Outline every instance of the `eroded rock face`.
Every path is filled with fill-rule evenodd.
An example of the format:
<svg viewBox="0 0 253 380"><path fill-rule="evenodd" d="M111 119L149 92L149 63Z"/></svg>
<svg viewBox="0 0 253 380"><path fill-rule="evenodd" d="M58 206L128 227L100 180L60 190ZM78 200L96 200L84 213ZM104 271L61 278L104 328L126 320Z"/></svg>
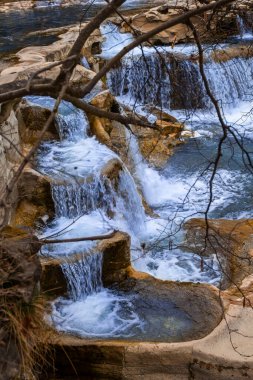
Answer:
<svg viewBox="0 0 253 380"><path fill-rule="evenodd" d="M33 143L36 142L43 127L50 113L50 110L35 106L30 106L25 100L19 104L12 102L2 105L2 109L0 121L0 128L1 132L0 141L0 192L3 195L12 178L18 166ZM50 218L54 213L54 207L51 192L50 184L46 178L31 168L32 164L32 160L27 165L14 189L9 200L11 205L11 209L0 210L0 223L4 222L4 224L10 223L15 226L24 226L33 228L36 220L46 215ZM53 122L45 136L45 139L50 139L58 137L58 134L55 123Z"/></svg>
<svg viewBox="0 0 253 380"><path fill-rule="evenodd" d="M202 284L182 283L158 280L147 274L134 271L131 266L130 253L130 239L128 235L124 233L117 232L113 238L102 241L97 247L95 251L99 251L103 254L102 275L103 285L113 290L117 290L121 294L132 296L132 303L141 320L148 322L145 326L145 337L141 334L135 336L134 340L172 341L185 341L193 339L198 339L206 335L215 328L221 319L222 311L216 290L214 287ZM48 290L46 279L50 277L54 279L54 284L50 280L51 285L60 288L63 292L66 288L66 285L62 283L62 273L59 273L61 262L61 258L50 260L43 260L43 281L42 288ZM80 259L80 255L75 255L66 260L70 263L75 263ZM53 294L53 289L51 289L51 294Z"/></svg>
<svg viewBox="0 0 253 380"><path fill-rule="evenodd" d="M159 130L148 128L133 127L134 132L138 139L139 146L142 156L153 166L160 168L164 166L167 162L169 158L173 153L173 148L178 145L182 143L179 139L183 126L179 123L174 123L161 120L157 120L156 124L159 128Z"/></svg>
<svg viewBox="0 0 253 380"><path fill-rule="evenodd" d="M5 104L1 106L0 127L1 136L0 137L0 179L1 177L0 186L0 194L3 195L13 176L15 171L15 166L22 160L19 132L19 127L18 122L15 111L16 104L15 102L11 102ZM11 214L11 210L9 209L0 207L0 224L4 222L6 224L10 220ZM10 201L14 206L17 198L16 187L13 191Z"/></svg>
<svg viewBox="0 0 253 380"><path fill-rule="evenodd" d="M19 199L17 207L12 220L12 225L17 226L25 226L33 228L36 222L39 222L40 218L47 216L49 219L53 217L54 213L54 204L51 193L51 188L50 183L47 178L34 170L28 168L23 172L18 184L18 189Z"/></svg>
<svg viewBox="0 0 253 380"><path fill-rule="evenodd" d="M227 287L233 283L239 285L243 278L252 273L252 267L251 263L252 259L251 254L252 241L251 237L253 230L253 221L248 219L236 220L216 220L210 219L208 222L209 228L208 233L208 237L206 240L206 224L204 219L192 219L185 224L186 234L186 247L191 251L203 256L204 257L213 254L218 258L222 266L223 278L223 287Z"/></svg>
<svg viewBox="0 0 253 380"><path fill-rule="evenodd" d="M104 285L107 286L110 284L117 282L118 283L122 282L123 280L127 278L127 269L130 265L131 261L130 254L130 238L127 234L118 232L111 240L104 241L99 245L99 249L103 254L102 280Z"/></svg>
<svg viewBox="0 0 253 380"><path fill-rule="evenodd" d="M229 45L228 47L221 49L216 49L212 52L211 56L214 61L219 63L226 62L232 59L237 58L246 58L244 59L251 58L253 55L253 47L250 45L236 44L238 45Z"/></svg>
<svg viewBox="0 0 253 380"><path fill-rule="evenodd" d="M141 319L147 318L150 325L146 327L151 331L149 333L152 337L152 332L160 325L160 336L153 336L154 341L187 341L204 337L214 329L222 319L222 311L219 299L215 289L208 285L202 284L184 283L169 281L162 281L152 277L132 272L126 281L118 284L119 288L130 294L137 294L136 307L137 312ZM173 321L169 322L174 316L179 325L182 323L182 330L181 334L177 332L178 327L176 321L173 327ZM170 336L166 340L166 327ZM172 335L175 328L175 336ZM188 328L183 324L187 323Z"/></svg>
<svg viewBox="0 0 253 380"><path fill-rule="evenodd" d="M33 105L28 104L25 100L22 100L17 111L17 116L19 123L19 131L21 140L23 144L32 144L36 142L40 136L40 134L48 119L51 114L50 110L39 106ZM59 140L59 135L58 131L55 121L49 127L42 140L50 140L54 139Z"/></svg>
<svg viewBox="0 0 253 380"><path fill-rule="evenodd" d="M44 294L48 297L52 297L53 298L67 294L67 284L61 266L62 263L61 260L45 258L40 259L42 267L41 284L41 289Z"/></svg>
<svg viewBox="0 0 253 380"><path fill-rule="evenodd" d="M105 286L112 283L119 282L127 278L128 269L130 264L130 237L126 234L118 231L112 238L104 240L97 245L96 252L101 252L103 255L102 279ZM77 263L83 256L81 252L78 254L72 255L67 258L61 259L60 257L52 259L50 258L45 258L41 259L42 267L42 273L41 284L43 291L52 296L64 295L67 291L67 285L66 280L62 271L61 266L64 263Z"/></svg>
<svg viewBox="0 0 253 380"><path fill-rule="evenodd" d="M232 306L229 310L227 320L223 320L211 334L202 339L180 343L160 343L144 342L140 343L103 341L92 342L68 336L55 336L52 343L56 353L55 370L55 376L61 378L84 378L138 380L143 378L153 380L186 380L193 379L228 380L232 378L242 380L246 378L251 379L253 372L252 347L250 334L252 334L252 309ZM233 335L233 341L236 345L236 350L231 344L231 336L228 329L228 324L232 332L239 332ZM67 358L71 358L72 368Z"/></svg>
<svg viewBox="0 0 253 380"><path fill-rule="evenodd" d="M131 17L127 18L127 21L121 22L121 32L131 32L134 30L141 34L143 34L171 19L184 13L185 9L192 10L199 6L203 6L203 2L191 0L189 1L182 0L178 1L173 1L168 3L151 9L146 12L137 14ZM225 8L210 18L212 11L208 11L201 17L192 17L191 20L201 37L201 41L211 41L214 37L214 31L215 33L215 38L220 37L224 37L224 32L230 31L230 34L236 34L238 32L236 18L238 11L249 10L251 6L247 1L240 3L240 10L237 3L229 11ZM188 42L194 40L194 39L191 29L186 25L182 23L172 27L159 33L150 39L154 44L171 44L173 45L179 42ZM210 19L210 23L206 22Z"/></svg>
<svg viewBox="0 0 253 380"><path fill-rule="evenodd" d="M150 379L157 378L188 379L192 350L192 342L182 343L160 343L167 341L185 341L203 337L213 330L221 320L222 312L218 295L214 287L201 284L192 284L163 281L158 280L144 273L136 272L130 267L129 252L129 240L125 234L118 235L110 241L101 243L105 247L104 254L104 280L111 289L119 291L123 294L134 295L132 302L139 315L149 322L149 334L154 336L153 340L157 343L139 342L138 336L133 343L126 340L115 341L111 340L89 340L81 339L64 334L52 336L52 344L55 353L54 368L54 376L61 378L78 376L80 378L90 377L98 379L124 379L139 378L145 376ZM178 330L173 321L171 310L178 316L183 316L189 325L189 331L182 326L182 334L173 337L173 329ZM163 335L167 327L170 337ZM71 359L72 366L70 364L65 355ZM162 335L156 334L157 328ZM161 325L161 330L156 327Z"/></svg>

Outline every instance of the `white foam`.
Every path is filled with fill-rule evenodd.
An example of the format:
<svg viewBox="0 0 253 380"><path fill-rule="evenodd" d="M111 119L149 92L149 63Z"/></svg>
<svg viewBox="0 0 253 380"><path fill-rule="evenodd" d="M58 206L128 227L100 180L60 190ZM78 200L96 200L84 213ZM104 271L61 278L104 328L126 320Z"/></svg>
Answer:
<svg viewBox="0 0 253 380"><path fill-rule="evenodd" d="M55 220L52 226L46 228L41 238L47 238L55 240L62 239L68 239L85 237L101 235L105 235L113 230L112 222L99 210L72 220L65 217L61 217ZM53 256L66 255L77 253L86 252L97 244L97 242L87 241L82 242L67 243L53 244L49 246L44 246L42 250L42 254Z"/></svg>
<svg viewBox="0 0 253 380"><path fill-rule="evenodd" d="M121 337L128 337L133 335L132 329L137 329L142 330L144 326L143 322L139 318L137 314L134 310L131 301L131 297L117 295L105 289L100 292L88 296L85 299L74 302L73 301L61 298L56 301L53 305L53 310L51 318L52 322L59 331L63 331L77 335L81 337Z"/></svg>
<svg viewBox="0 0 253 380"><path fill-rule="evenodd" d="M89 138L81 139L78 141L71 141L67 140L60 142L54 142L54 144L44 144L44 149L40 161L40 169L54 178L73 180L73 176L76 180L79 178L84 178L97 172L111 159L116 156L113 152L109 150L106 146L101 144L93 137Z"/></svg>
<svg viewBox="0 0 253 380"><path fill-rule="evenodd" d="M190 253L186 253L178 249L174 249L170 251L163 250L160 254L144 253L146 254L140 253L140 258L139 260L137 254L134 263L135 268L140 271L149 273L155 277L164 280L191 282L206 282L219 285L220 281L220 275L219 266L215 256L204 258L203 272L201 268L201 261L199 257Z"/></svg>

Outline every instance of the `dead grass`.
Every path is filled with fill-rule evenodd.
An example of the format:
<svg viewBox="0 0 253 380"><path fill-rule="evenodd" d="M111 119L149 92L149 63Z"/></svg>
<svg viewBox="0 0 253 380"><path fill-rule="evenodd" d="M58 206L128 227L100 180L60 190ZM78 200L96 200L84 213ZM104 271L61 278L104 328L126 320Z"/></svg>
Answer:
<svg viewBox="0 0 253 380"><path fill-rule="evenodd" d="M49 339L51 332L44 320L45 302L42 296L38 296L30 303L14 303L11 305L6 304L1 306L1 313L3 313L5 321L5 329L8 330L8 336L15 342L19 352L21 365L20 366L20 372L17 379L28 380L35 380L47 365L46 353L48 355L49 345Z"/></svg>

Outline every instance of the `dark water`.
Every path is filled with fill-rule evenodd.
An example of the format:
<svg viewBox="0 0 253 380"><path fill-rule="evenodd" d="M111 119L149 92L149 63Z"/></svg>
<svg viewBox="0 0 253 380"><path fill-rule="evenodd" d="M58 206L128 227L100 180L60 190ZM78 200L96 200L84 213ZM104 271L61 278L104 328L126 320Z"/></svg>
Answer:
<svg viewBox="0 0 253 380"><path fill-rule="evenodd" d="M55 41L58 38L54 36L29 36L28 34L35 31L42 31L51 28L56 28L73 24L80 22L84 22L92 18L105 5L105 1L85 1L81 4L64 7L56 6L51 6L26 10L15 11L11 11L7 13L0 12L0 54L14 52L27 46L36 45L46 45ZM156 2L150 0L144 1L136 1L128 0L122 9L133 9L157 5L160 1Z"/></svg>

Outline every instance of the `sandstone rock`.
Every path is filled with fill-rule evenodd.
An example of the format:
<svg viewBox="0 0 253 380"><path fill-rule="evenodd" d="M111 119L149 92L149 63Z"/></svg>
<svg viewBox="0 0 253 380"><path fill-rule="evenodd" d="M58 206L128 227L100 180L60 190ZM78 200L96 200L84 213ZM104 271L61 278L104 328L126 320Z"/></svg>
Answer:
<svg viewBox="0 0 253 380"><path fill-rule="evenodd" d="M194 339L199 339L205 336L213 330L221 320L222 316L222 311L216 288L205 284L184 283L169 281L162 281L145 274L140 276L137 271L137 274L131 275L124 281L114 284L113 289L119 289L128 294L134 294L139 295L132 301L140 318L149 321L148 326L146 326L147 336L152 334L152 330L160 326L160 333L158 337L153 336L153 340L162 341L186 341ZM179 321L187 315L187 320L191 328L186 329L182 325L182 332L177 331L178 326L174 326L175 330L175 335L168 336L164 335L166 330L166 319L174 313L173 309L180 312L175 318ZM129 273L133 273L132 269Z"/></svg>
<svg viewBox="0 0 253 380"><path fill-rule="evenodd" d="M99 243L96 248L96 252L101 252L103 255L102 280L104 285L111 284L127 278L128 269L130 265L130 237L126 234L118 231L114 236ZM43 290L50 296L56 296L65 294L67 290L67 285L66 280L62 271L61 266L64 263L74 263L79 261L84 256L81 252L62 259L61 257L52 259L52 258L41 258L42 270L41 285Z"/></svg>
<svg viewBox="0 0 253 380"><path fill-rule="evenodd" d="M51 114L51 110L34 105L30 105L24 100L20 103L17 116L19 121L19 130L20 136L22 143L27 144L32 144L38 141L39 136L48 119ZM42 140L50 140L54 139L59 140L59 134L55 121L49 127Z"/></svg>
<svg viewBox="0 0 253 380"><path fill-rule="evenodd" d="M249 58L253 56L253 47L250 45L245 45L240 44L236 45L229 45L228 47L221 49L216 49L212 52L211 56L214 61L220 63L228 61L237 58L245 58L245 59Z"/></svg>
<svg viewBox="0 0 253 380"><path fill-rule="evenodd" d="M167 162L169 158L173 153L173 148L177 145L182 143L182 141L178 139L180 135L182 129L182 125L178 123L176 124L163 121L157 121L157 126L162 129L161 133L159 130L149 128L133 127L133 130L138 139L139 147L142 155L147 162L153 166L160 168L164 166ZM175 129L178 132L174 133Z"/></svg>
<svg viewBox="0 0 253 380"><path fill-rule="evenodd" d="M108 178L115 188L116 189L118 184L119 176L119 175L123 168L122 169L122 164L118 159L114 158L115 159L111 159L104 167L101 172L101 175L107 178Z"/></svg>
<svg viewBox="0 0 253 380"><path fill-rule="evenodd" d="M46 215L50 218L54 216L54 204L51 193L51 187L49 182L45 177L34 170L30 169L26 169L22 174L20 181L18 183L18 187L19 201L15 212L11 222L13 226L28 226L33 228L36 222L38 222L40 218Z"/></svg>
<svg viewBox="0 0 253 380"><path fill-rule="evenodd" d="M251 322L253 314L252 308L243 308L235 305L231 305L225 318L222 322L209 336L193 345L193 349L191 371L195 379L199 380L204 379L212 379L225 380L233 378L240 380L253 377L253 362L252 357L253 353L251 336L253 332Z"/></svg>
<svg viewBox="0 0 253 380"><path fill-rule="evenodd" d="M58 296L67 295L67 284L61 266L62 262L60 260L47 258L40 258L41 263L42 267L42 273L40 282L41 284L41 290L46 297L50 297L54 298Z"/></svg>
<svg viewBox="0 0 253 380"><path fill-rule="evenodd" d="M15 170L15 166L22 160L22 155L20 149L20 142L19 137L18 122L15 111L16 102L10 102L1 106L0 127L1 136L0 137L0 179L1 177L0 186L0 194L4 194L5 191L10 182L13 177ZM12 210L0 207L0 223L7 223L10 219ZM14 187L12 195L9 201L15 207L16 202L17 198L17 191Z"/></svg>
<svg viewBox="0 0 253 380"><path fill-rule="evenodd" d="M127 20L121 23L121 32L133 32L134 29L137 33L143 34L171 19L183 13L185 8L192 10L199 6L204 6L202 1L189 0L191 1L181 0L183 1L172 1L151 9L146 12L139 13L127 18ZM224 33L236 34L238 30L237 28L236 13L238 10L235 3L234 9L230 13L226 7L215 13L214 17L211 17L210 22L207 22L212 11L206 12L203 16L193 17L191 19L200 36L202 41L209 42L213 40L215 31L215 38L224 38ZM188 42L194 39L191 29L186 24L179 24L159 33L150 39L151 42L155 44L171 44L172 46L179 42ZM249 7L245 4L245 8L249 9ZM115 20L116 25L119 20Z"/></svg>
<svg viewBox="0 0 253 380"><path fill-rule="evenodd" d="M106 132L105 127L105 121L99 117L88 115L88 120L89 118L91 132L97 137L98 141L104 144L110 148L112 147L112 146L109 134Z"/></svg>
<svg viewBox="0 0 253 380"><path fill-rule="evenodd" d="M95 95L90 102L90 104L96 107L106 111L110 111L115 101L114 97L112 95L109 90L105 90Z"/></svg>
<svg viewBox="0 0 253 380"><path fill-rule="evenodd" d="M98 247L99 251L103 252L103 259L102 276L103 283L106 287L110 284L123 281L127 276L127 269L130 265L130 237L126 234L119 232L118 231L112 239L103 241Z"/></svg>
<svg viewBox="0 0 253 380"><path fill-rule="evenodd" d="M211 219L208 221L209 227L208 239L205 244L206 226L205 219L191 219L186 223L184 227L186 231L186 248L204 257L207 255L213 254L217 256L222 266L222 270L225 274L223 277L223 287L227 287L233 283L239 285L243 278L252 273L250 251L252 244L251 238L253 225L253 221L248 219L236 220L219 220Z"/></svg>
<svg viewBox="0 0 253 380"><path fill-rule="evenodd" d="M187 380L191 378L201 380L205 379L226 380L234 378L239 380L252 377L253 369L251 335L251 326L252 310L247 308L230 307L227 317L228 325L224 319L212 333L202 339L179 343L165 343L112 341L108 340L100 341L90 341L64 335L58 335L52 336L52 345L55 350L55 376L63 379L65 375L72 379L77 376L81 379L89 378L104 379L109 379L139 380L144 378L148 380ZM231 346L231 337L236 346ZM230 328L229 334L228 324Z"/></svg>
<svg viewBox="0 0 253 380"><path fill-rule="evenodd" d="M29 60L10 67L4 70L0 74L0 85L2 86L3 90L10 91L15 82L22 86L26 86L29 80L36 71L47 68L50 63L46 62L44 57L42 54L38 58L34 57L34 61ZM94 72L80 65L77 65L72 75L70 82L70 91L74 91L78 95L85 85L95 76ZM60 68L57 66L49 70L43 72L38 75L38 78L43 78L48 82L56 79L60 72ZM102 87L102 83L100 81L98 85ZM29 59L28 57L25 58Z"/></svg>

